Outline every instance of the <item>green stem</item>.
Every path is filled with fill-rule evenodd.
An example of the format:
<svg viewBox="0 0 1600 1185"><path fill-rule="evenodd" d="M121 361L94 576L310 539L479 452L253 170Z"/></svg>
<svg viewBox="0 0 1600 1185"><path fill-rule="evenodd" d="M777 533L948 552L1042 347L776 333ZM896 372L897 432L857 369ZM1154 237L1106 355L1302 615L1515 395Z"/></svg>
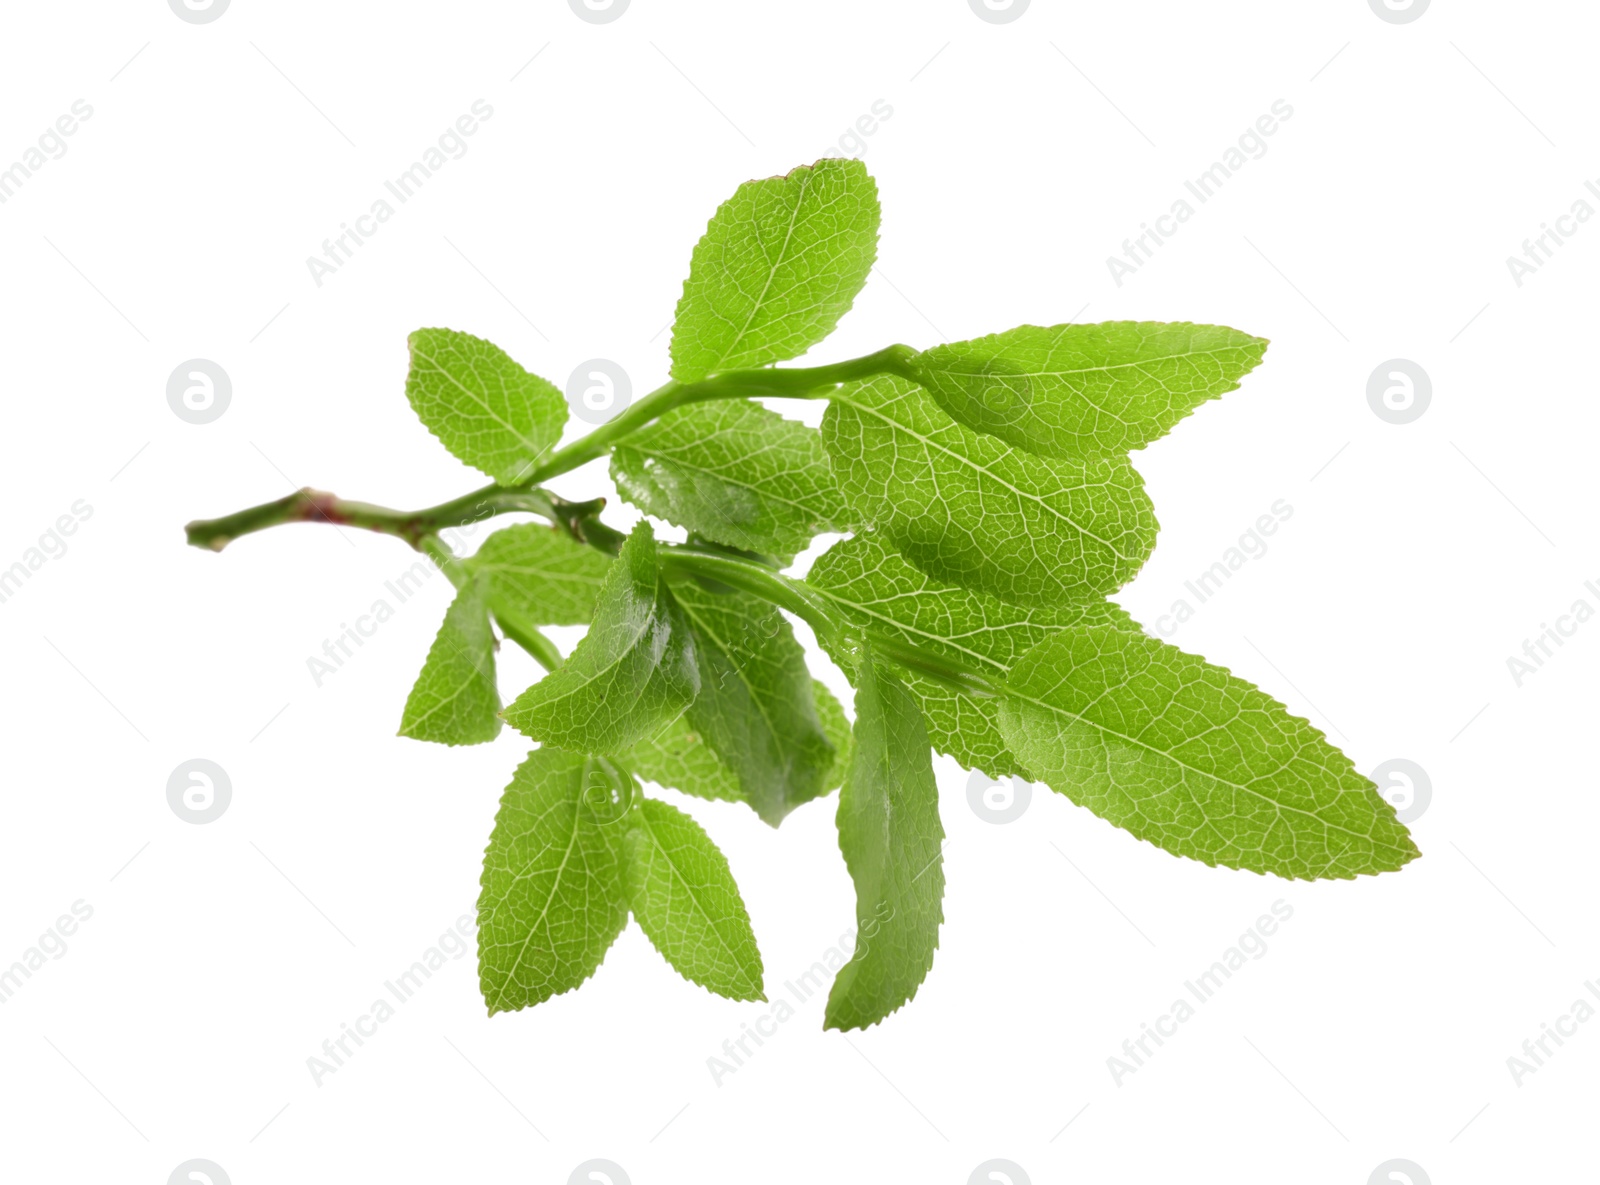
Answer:
<svg viewBox="0 0 1600 1185"><path fill-rule="evenodd" d="M470 574L451 549L435 535L423 536L419 541L417 549L427 555L446 576L457 590L463 588L471 578Z"/></svg>
<svg viewBox="0 0 1600 1185"><path fill-rule="evenodd" d="M528 483L539 483L572 470L607 453L616 442L675 408L690 403L713 397L699 393L700 385L686 385L670 381L650 393L586 435L555 451L529 476Z"/></svg>
<svg viewBox="0 0 1600 1185"><path fill-rule="evenodd" d="M850 640L845 626L821 597L803 582L788 578L759 563L725 554L699 550L690 546L660 543L657 552L667 581L674 582L690 579L701 579L748 593L788 611L805 620L822 641L846 643Z"/></svg>
<svg viewBox="0 0 1600 1185"><path fill-rule="evenodd" d="M346 500L326 492L305 488L285 497L214 519L193 521L185 526L188 544L219 551L236 538L271 527L296 522L317 522L360 528L401 538L414 548L423 551L422 540L445 528L463 525L507 513L536 513L573 532L577 525L597 514L605 505L604 498L582 503L568 502L544 490L528 488L507 489L491 485L437 506L415 511L401 511L364 502Z"/></svg>
<svg viewBox="0 0 1600 1185"><path fill-rule="evenodd" d="M715 398L760 396L802 398L826 397L844 383L886 373L914 379L911 363L918 352L907 346L891 345L874 353L840 362L811 367L783 368L761 368L723 372L697 385L715 389Z"/></svg>
<svg viewBox="0 0 1600 1185"><path fill-rule="evenodd" d="M307 488L279 499L211 520L196 520L186 525L187 541L194 546L220 551L235 538L274 526L295 522L323 522L394 535L421 550L421 540L444 529L508 513L524 512L542 515L568 532L574 539L616 553L623 538L595 518L605 501L570 503L539 487L544 482L605 454L619 441L676 408L704 401L757 397L819 398L831 394L842 383L887 372L911 378L910 362L917 352L904 345L893 345L874 353L837 363L805 368L761 368L723 372L693 383L668 382L587 435L552 453L523 484L507 487L492 484L436 506L416 511L400 511Z"/></svg>
<svg viewBox="0 0 1600 1185"><path fill-rule="evenodd" d="M605 454L619 441L672 410L698 402L753 397L823 398L843 383L881 373L895 373L910 377L909 362L916 352L904 345L892 345L875 353L837 363L805 368L762 368L728 371L688 384L670 380L587 435L556 451L530 475L528 484L541 483Z"/></svg>
<svg viewBox="0 0 1600 1185"><path fill-rule="evenodd" d="M550 640L538 630L506 615L495 612L494 619L504 636L515 642L531 655L546 671L554 671L563 661L561 654Z"/></svg>
<svg viewBox="0 0 1600 1185"><path fill-rule="evenodd" d="M552 671L562 663L562 657L552 642L535 628L496 611L493 616L503 635L515 642L531 655L547 671ZM472 578L467 568L446 544L435 535L425 535L418 540L417 549L427 555L444 573L455 588L460 589Z"/></svg>
<svg viewBox="0 0 1600 1185"><path fill-rule="evenodd" d="M587 435L550 455L525 482L508 488L492 484L432 507L405 512L305 488L285 497L218 518L189 522L186 531L189 544L219 551L237 537L292 522L322 522L392 535L430 556L459 589L470 576L437 532L507 513L533 513L549 520L578 542L615 555L626 537L598 520L606 499L572 503L542 488L539 484L605 454L618 442L676 408L704 401L758 397L827 398L843 383L885 373L913 378L914 349L896 344L872 354L823 366L726 371L689 384L671 380ZM799 616L838 653L857 656L866 645L883 657L973 694L992 695L999 691L982 673L915 647L902 638L842 621L814 590L755 561L690 545L659 545L668 579L699 578L751 593ZM561 663L559 651L533 626L496 613L499 629L550 671Z"/></svg>

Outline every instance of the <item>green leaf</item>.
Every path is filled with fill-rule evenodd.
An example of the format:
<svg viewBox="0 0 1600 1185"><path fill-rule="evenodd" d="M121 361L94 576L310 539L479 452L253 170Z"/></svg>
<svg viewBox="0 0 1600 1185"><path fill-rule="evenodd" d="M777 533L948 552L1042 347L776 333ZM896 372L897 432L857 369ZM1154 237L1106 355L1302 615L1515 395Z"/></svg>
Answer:
<svg viewBox="0 0 1600 1185"><path fill-rule="evenodd" d="M919 386L907 380L886 376L841 387L821 423L824 442L851 507L927 574L1023 605L1080 604L1116 590L1136 573L1153 547L1158 527L1141 479L1126 456L1095 458L1043 458L1013 448L952 421Z"/></svg>
<svg viewBox="0 0 1600 1185"><path fill-rule="evenodd" d="M1060 630L1084 624L1101 624L1138 632L1139 627L1121 608L1104 601L1036 608L1019 607L979 591L942 583L918 570L873 531L837 543L816 560L805 580L851 620L1001 681L1022 654ZM1022 776L1033 780L1008 749L998 726L999 699L976 696L924 675L908 671L903 680L922 708L932 746L965 766L997 777ZM850 656L835 654L835 661L846 666Z"/></svg>
<svg viewBox="0 0 1600 1185"><path fill-rule="evenodd" d="M1393 809L1321 733L1256 687L1224 670L1148 636L1098 626L1057 635L1025 655L1012 670L1000 713L1001 731L1024 764L1060 794L1177 856L1291 878L1345 878L1397 869L1419 854Z"/></svg>
<svg viewBox="0 0 1600 1185"><path fill-rule="evenodd" d="M474 556L464 562L470 571L480 574L487 580L491 607L497 614L509 614L531 626L588 624L611 561L604 553L576 542L551 527L530 523L507 527L490 535Z"/></svg>
<svg viewBox="0 0 1600 1185"><path fill-rule="evenodd" d="M566 399L553 384L525 370L498 346L467 334L446 329L420 329L409 336L411 362L405 393L420 419L458 459L483 471L504 487L524 482L559 440L567 417Z"/></svg>
<svg viewBox="0 0 1600 1185"><path fill-rule="evenodd" d="M1142 321L1044 327L1027 325L986 337L934 347L911 360L912 372L955 420L1032 453L1055 457L1113 454L1139 448L1163 435L1201 403L1237 388L1242 377L1260 363L1268 341L1222 326Z"/></svg>
<svg viewBox="0 0 1600 1185"><path fill-rule="evenodd" d="M645 798L630 815L626 840L628 885L633 913L653 945L679 974L721 996L737 1000L764 1000L762 963L748 916L725 856L692 818L667 803Z"/></svg>
<svg viewBox="0 0 1600 1185"><path fill-rule="evenodd" d="M668 413L652 425L629 436L613 450L611 471L621 495L649 514L671 521L711 540L748 551L791 556L806 548L814 534L843 529L848 515L817 431L746 400L730 400L686 406Z"/></svg>
<svg viewBox="0 0 1600 1185"><path fill-rule="evenodd" d="M713 593L687 582L677 589L676 599L691 630L699 677L699 693L686 712L687 721L737 777L743 797L766 823L776 826L797 806L822 794L835 754L816 711L813 681L791 628L774 606L743 592Z"/></svg>
<svg viewBox="0 0 1600 1185"><path fill-rule="evenodd" d="M830 793L842 785L853 750L852 727L838 700L821 681L813 680L813 688L817 713L822 724L824 733L835 750L834 762L824 780L822 794Z"/></svg>
<svg viewBox="0 0 1600 1185"><path fill-rule="evenodd" d="M657 785L708 800L747 803L738 775L714 753L702 734L691 725L685 713L659 734L633 747L620 759L638 776ZM826 736L836 755L823 784L822 795L839 788L847 765L851 739L851 726L836 698L820 681L812 680L816 711Z"/></svg>
<svg viewBox="0 0 1600 1185"><path fill-rule="evenodd" d="M602 584L591 627L564 664L524 691L503 715L515 728L541 742L582 753L617 753L657 733L689 704L700 686L687 625L659 576L654 538L647 523L641 522L629 537Z"/></svg>
<svg viewBox="0 0 1600 1185"><path fill-rule="evenodd" d="M859 160L825 159L782 176L747 182L719 207L693 253L690 270L677 310L671 346L672 377L690 383L720 370L755 367L798 356L827 336L851 306L874 262L880 214L875 183Z"/></svg>
<svg viewBox="0 0 1600 1185"><path fill-rule="evenodd" d="M738 802L746 801L737 776L712 750L703 737L689 722L686 715L680 716L656 735L638 743L619 758L637 775L664 788L673 789L707 800Z"/></svg>
<svg viewBox="0 0 1600 1185"><path fill-rule="evenodd" d="M632 779L608 760L540 747L521 764L504 792L484 861L478 910L480 985L490 1014L528 1007L576 987L593 974L628 920L627 887L619 855L622 823L608 822L614 812L604 806L597 812L591 804L607 800L595 791L623 787L631 795Z"/></svg>
<svg viewBox="0 0 1600 1185"><path fill-rule="evenodd" d="M857 892L856 952L838 974L830 992L825 1015L825 1028L850 1029L872 1026L912 999L932 964L942 918L943 875L941 849L944 833L938 814L938 798L928 739L917 703L898 681L868 656L861 662L856 685L856 719L853 754L841 793L837 819L840 846Z"/></svg>
<svg viewBox="0 0 1600 1185"><path fill-rule="evenodd" d="M494 653L497 642L490 625L486 590L481 580L469 580L452 601L406 703L399 732L401 736L453 745L472 744L491 741L500 733L500 700L496 683Z"/></svg>

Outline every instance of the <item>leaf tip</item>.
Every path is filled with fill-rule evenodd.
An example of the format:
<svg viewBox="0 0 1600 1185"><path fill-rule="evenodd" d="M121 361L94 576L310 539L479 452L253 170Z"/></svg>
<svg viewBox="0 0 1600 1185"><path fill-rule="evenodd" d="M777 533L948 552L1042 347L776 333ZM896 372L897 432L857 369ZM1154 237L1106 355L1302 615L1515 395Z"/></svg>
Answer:
<svg viewBox="0 0 1600 1185"><path fill-rule="evenodd" d="M832 1008L830 1000L830 1008L825 1012L823 1030L843 1033L865 1031L881 1023L905 1004L897 1005L881 1016L873 1017L854 1015L844 1015Z"/></svg>
<svg viewBox="0 0 1600 1185"><path fill-rule="evenodd" d="M407 336L406 341L408 356L414 359L416 354L428 335L441 331L423 327L411 331Z"/></svg>
<svg viewBox="0 0 1600 1185"><path fill-rule="evenodd" d="M745 982L741 985L725 993L727 998L743 1002L756 1003L769 1003L762 981L758 978Z"/></svg>

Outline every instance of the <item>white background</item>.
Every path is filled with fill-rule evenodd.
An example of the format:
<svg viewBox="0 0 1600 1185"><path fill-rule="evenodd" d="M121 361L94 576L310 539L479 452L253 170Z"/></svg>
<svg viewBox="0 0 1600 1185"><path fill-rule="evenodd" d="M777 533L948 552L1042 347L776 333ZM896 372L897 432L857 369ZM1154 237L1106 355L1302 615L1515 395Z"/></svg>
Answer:
<svg viewBox="0 0 1600 1185"><path fill-rule="evenodd" d="M20 157L79 98L94 114L0 209L0 316L6 348L0 568L18 560L80 498L93 514L0 610L7 773L0 841L0 965L18 958L77 899L94 915L0 1010L3 1179L159 1183L191 1157L215 1160L235 1183L490 1180L562 1183L586 1159L614 1160L636 1185L697 1182L962 1182L988 1158L1010 1159L1034 1181L1362 1183L1389 1158L1413 1160L1436 1184L1588 1179L1600 1024L1587 1024L1517 1086L1506 1061L1600 976L1591 905L1596 806L1593 719L1600 624L1587 624L1519 688L1505 662L1600 577L1593 526L1595 222L1518 287L1504 262L1597 179L1591 6L1439 0L1414 24L1385 23L1365 3L1085 4L1038 1L1014 24L986 24L963 1L635 2L615 24L585 24L560 0L436 5L237 0L214 24L185 24L162 1L8 5L0 86L0 166ZM1172 640L1254 680L1328 732L1364 771L1401 756L1431 775L1432 803L1412 827L1425 857L1394 876L1309 885L1202 867L1140 843L1040 787L1021 820L996 827L968 808L965 772L940 760L948 885L940 953L914 1004L865 1034L823 1033L820 996L717 1086L706 1061L767 1009L718 999L678 978L632 927L585 987L528 1012L485 1019L470 956L446 967L338 1072L315 1086L307 1060L475 902L481 850L523 737L455 751L395 738L400 709L449 597L437 576L320 688L306 661L414 561L395 539L318 527L281 528L212 555L184 547L181 525L312 485L395 506L427 506L482 483L418 425L403 400L406 333L437 324L482 334L558 384L585 358L615 358L643 392L665 377L669 321L695 238L734 186L825 154L877 99L893 111L862 143L885 207L878 271L817 361L1035 323L1128 318L1224 322L1273 339L1259 371L1137 457L1164 527L1154 557L1119 600L1151 624L1279 498L1293 517ZM675 796L727 851L758 931L772 995L836 943L854 912L826 801L770 831L745 809ZM494 111L468 145L339 272L316 285L305 263L480 98ZM1295 910L1269 947L1120 1086L1105 1064L1280 897ZM1105 263L1281 98L1294 116L1146 265L1118 286ZM167 375L194 356L217 360L233 379L232 405L214 424L186 424L166 404ZM195 827L168 809L167 775L194 756L226 768L234 799L217 822ZM1434 384L1427 413L1398 427L1367 406L1368 374L1395 356L1416 360ZM602 464L558 482L572 497L609 491ZM500 669L508 697L535 675L509 647Z"/></svg>

